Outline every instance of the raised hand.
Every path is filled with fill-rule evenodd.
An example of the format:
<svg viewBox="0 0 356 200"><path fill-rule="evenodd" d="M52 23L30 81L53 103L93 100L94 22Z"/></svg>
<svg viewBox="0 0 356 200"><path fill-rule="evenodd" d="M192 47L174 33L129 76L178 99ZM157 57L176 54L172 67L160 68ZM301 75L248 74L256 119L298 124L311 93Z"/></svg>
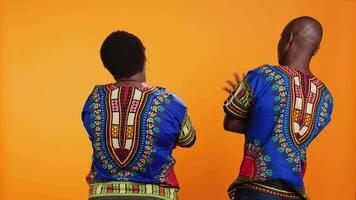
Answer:
<svg viewBox="0 0 356 200"><path fill-rule="evenodd" d="M232 93L235 88L239 85L242 80L246 76L245 73L243 73L241 78L240 74L235 72L236 73L233 73L235 81L234 79L234 81L228 80L224 81L229 85L224 87L223 86L223 90L230 94L231 93Z"/></svg>

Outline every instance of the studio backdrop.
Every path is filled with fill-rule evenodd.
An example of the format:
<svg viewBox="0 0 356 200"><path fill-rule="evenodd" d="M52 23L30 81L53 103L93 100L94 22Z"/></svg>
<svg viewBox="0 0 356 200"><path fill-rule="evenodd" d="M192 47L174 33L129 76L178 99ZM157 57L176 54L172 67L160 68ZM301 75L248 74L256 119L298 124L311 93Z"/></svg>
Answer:
<svg viewBox="0 0 356 200"><path fill-rule="evenodd" d="M308 167L305 178L307 191L312 200L354 200L356 187L355 150L356 135L355 129L356 5L356 0L251 0L247 1L239 0L142 1L36 0L0 0L0 88L1 92L0 177L0 199L9 200L25 199L30 200L46 199L54 200L87 199L88 187L84 179L90 168L92 151L90 142L81 121L81 112L86 99L95 85L109 83L114 81L101 63L99 53L101 43L109 33L119 29L134 33L141 39L146 47L147 59L147 79L149 84L163 86L179 95L187 106L197 132L197 140L192 149L176 149L174 154L177 161L176 171L181 187L179 197L183 200L226 200L228 187L237 176L242 156L244 136L224 131L222 124L224 114L222 105L228 94L223 91L224 81L232 78L233 71L242 73L265 63L277 65L277 44L284 26L295 17L306 15L312 16L319 20L324 28L324 36L319 54L313 59L312 70L330 89L335 101L332 121L308 149Z"/></svg>

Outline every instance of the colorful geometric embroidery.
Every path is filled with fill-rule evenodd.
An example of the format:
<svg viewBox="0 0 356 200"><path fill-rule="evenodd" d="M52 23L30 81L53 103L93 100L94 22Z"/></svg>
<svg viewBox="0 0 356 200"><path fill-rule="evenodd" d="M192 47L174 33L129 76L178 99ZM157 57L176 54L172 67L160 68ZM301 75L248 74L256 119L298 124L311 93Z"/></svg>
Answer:
<svg viewBox="0 0 356 200"><path fill-rule="evenodd" d="M269 176L270 177L271 177L273 173L271 167L271 157L268 155L266 155L260 141L254 138L253 142L249 142L245 144L244 159L243 159L240 171L240 175L246 177L253 179L257 179L263 181L267 180Z"/></svg>
<svg viewBox="0 0 356 200"><path fill-rule="evenodd" d="M149 90L144 91L134 88L112 88L108 87L113 90L107 91L110 96L107 109L108 109L109 117L111 125L108 128L109 132L107 136L108 143L110 152L112 156L115 160L118 165L122 167L126 166L131 160L135 154L138 145L139 137L139 131L137 126L137 122L140 117L140 112L143 107L146 95L145 95ZM117 97L122 97L120 99Z"/></svg>
<svg viewBox="0 0 356 200"><path fill-rule="evenodd" d="M238 118L246 118L248 113L249 108L253 97L253 93L249 84L248 80L246 78L242 81L241 81L237 87L232 93L229 98L225 101L224 106L225 112L226 112Z"/></svg>
<svg viewBox="0 0 356 200"><path fill-rule="evenodd" d="M290 81L292 105L290 121L290 130L293 132L292 137L294 142L299 145L305 141L310 135L312 131L316 114L316 105L318 105L320 98L320 94L323 87L322 83L314 77L303 81L303 77L305 79L301 74L296 72L292 67L281 66L280 69L284 70L291 77L291 81ZM303 87L302 83L306 84L304 82L309 81L305 87L309 86L307 92L304 93L308 95L304 95L302 87Z"/></svg>
<svg viewBox="0 0 356 200"><path fill-rule="evenodd" d="M321 110L319 114L320 116L320 120L318 124L319 127L324 127L326 125L327 121L326 119L330 119L329 113L328 112L329 106L333 104L333 99L330 94L328 94L324 97L325 99L325 100L322 105Z"/></svg>
<svg viewBox="0 0 356 200"><path fill-rule="evenodd" d="M237 88L225 103L224 109L226 113L241 117L248 116L247 122L246 141L244 156L241 166L239 177L235 181L229 188L229 196L233 199L237 188L244 187L245 183L252 184L261 183L263 187L268 185L271 181L282 180L284 185L290 185L295 193L307 200L307 196L304 189L303 178L306 166L306 149L313 140L329 122L332 109L333 100L329 92L322 82L312 75L307 75L291 67L285 66L274 66L264 65L254 70L250 71L246 78L250 83L245 83ZM255 99L241 98L245 96L249 96ZM255 105L250 105L252 101ZM247 95L250 93L254 95Z"/></svg>
<svg viewBox="0 0 356 200"><path fill-rule="evenodd" d="M258 72L268 81L272 84L272 91L274 95L274 118L276 122L274 129L274 134L271 139L277 146L277 150L286 158L292 169L296 174L300 174L302 171L302 165L305 161L306 148L315 136L314 128L312 123L319 120L315 117L319 115L316 111L318 105L321 98L320 94L324 88L322 83L314 77L307 80L309 88L307 95L303 94L302 88L303 76L292 68L285 66L277 66L273 67L265 65L258 69Z"/></svg>
<svg viewBox="0 0 356 200"><path fill-rule="evenodd" d="M123 87L118 87L114 84L105 85L103 89L95 88L92 95L92 104L90 105L92 122L91 127L95 134L93 145L95 152L95 156L99 159L102 166L105 169L116 179L120 181L127 181L138 172L145 172L145 167L153 159L156 152L153 146L156 137L153 136L159 134L159 128L160 116L163 111L165 106L171 102L172 96L165 93L158 96L150 95L155 88L142 88L142 89ZM153 102L153 106L145 106L148 99ZM88 182L94 182L89 180Z"/></svg>
<svg viewBox="0 0 356 200"><path fill-rule="evenodd" d="M173 169L174 166L176 162L175 161L172 157L171 159L164 164L159 171L160 171L158 175L155 176L155 180L157 180L162 183L167 183L171 185L177 185L178 183L175 173Z"/></svg>
<svg viewBox="0 0 356 200"><path fill-rule="evenodd" d="M160 199L169 200L176 200L177 196L178 188L172 188L164 187L154 184L144 184L128 182L109 182L105 183L99 183L89 184L89 198L97 197L122 196L128 197L130 196L151 197L155 197Z"/></svg>
<svg viewBox="0 0 356 200"><path fill-rule="evenodd" d="M255 139L254 138L253 142L246 142L244 150L244 157L241 166L239 176L230 186L228 190L228 193L231 199L234 199L236 190L240 184L255 180L265 181L271 178L273 174L271 157L265 153L265 151L259 140Z"/></svg>
<svg viewBox="0 0 356 200"><path fill-rule="evenodd" d="M176 144L182 147L190 146L194 143L195 137L195 131L194 129L191 121L190 118L187 113L186 114L182 123L181 127L181 131L178 137L178 139Z"/></svg>
<svg viewBox="0 0 356 200"><path fill-rule="evenodd" d="M283 156L287 158L287 160L294 172L298 173L301 172L300 160L301 156L298 148L294 143L290 143L294 140L288 139L292 137L288 129L288 132L283 132L282 130L285 120L285 108L289 108L291 106L287 103L291 101L288 93L290 85L285 83L285 80L289 80L290 78L288 75L279 70L272 70L269 66L264 65L258 69L258 73L260 73L267 81L271 82L272 86L272 91L274 95L274 119L276 122L273 133L272 140L277 146L277 150L284 155ZM289 124L289 121L286 122Z"/></svg>
<svg viewBox="0 0 356 200"><path fill-rule="evenodd" d="M171 154L178 140L181 145L192 145L196 134L187 115L183 121L183 117L186 113L186 108L183 102L173 94L160 87L127 87L114 84L96 86L84 106L82 114L82 120L91 140L93 149L92 166L90 171L86 178L90 188L90 197L111 196L146 197L155 197L161 199L176 199L179 186L174 170L175 160Z"/></svg>

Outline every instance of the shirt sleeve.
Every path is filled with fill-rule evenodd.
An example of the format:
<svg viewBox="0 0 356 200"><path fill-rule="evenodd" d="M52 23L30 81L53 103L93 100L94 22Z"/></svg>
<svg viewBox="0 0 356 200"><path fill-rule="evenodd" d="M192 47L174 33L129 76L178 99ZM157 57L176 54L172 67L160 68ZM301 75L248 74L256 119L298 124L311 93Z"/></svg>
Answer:
<svg viewBox="0 0 356 200"><path fill-rule="evenodd" d="M239 119L246 119L248 116L249 111L252 105L252 102L254 95L249 82L249 78L250 80L251 78L250 72L240 83L234 90L227 99L224 103L224 112L229 115Z"/></svg>
<svg viewBox="0 0 356 200"><path fill-rule="evenodd" d="M165 128L171 127L173 129L169 132L174 132L174 145L182 147L188 147L192 146L195 142L196 135L194 130L193 125L187 111L187 108L184 103L179 97L172 93L171 92L172 97L172 101L169 105L166 110L166 114L170 116L170 126L166 126Z"/></svg>
<svg viewBox="0 0 356 200"><path fill-rule="evenodd" d="M181 125L181 130L178 136L176 143L179 146L184 147L188 147L192 146L195 142L196 136L195 131L189 116L187 112L186 113Z"/></svg>

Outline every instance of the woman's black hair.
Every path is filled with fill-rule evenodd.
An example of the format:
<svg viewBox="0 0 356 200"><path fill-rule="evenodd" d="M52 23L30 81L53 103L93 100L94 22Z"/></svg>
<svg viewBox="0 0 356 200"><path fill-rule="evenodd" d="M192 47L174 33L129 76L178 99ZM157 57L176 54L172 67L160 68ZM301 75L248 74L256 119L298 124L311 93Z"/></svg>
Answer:
<svg viewBox="0 0 356 200"><path fill-rule="evenodd" d="M104 65L113 76L116 80L129 77L134 75L139 72L143 70L146 59L145 52L145 48L139 38L132 34L124 31L117 31L110 34L104 41L101 47L100 53L101 55L101 59Z"/></svg>

